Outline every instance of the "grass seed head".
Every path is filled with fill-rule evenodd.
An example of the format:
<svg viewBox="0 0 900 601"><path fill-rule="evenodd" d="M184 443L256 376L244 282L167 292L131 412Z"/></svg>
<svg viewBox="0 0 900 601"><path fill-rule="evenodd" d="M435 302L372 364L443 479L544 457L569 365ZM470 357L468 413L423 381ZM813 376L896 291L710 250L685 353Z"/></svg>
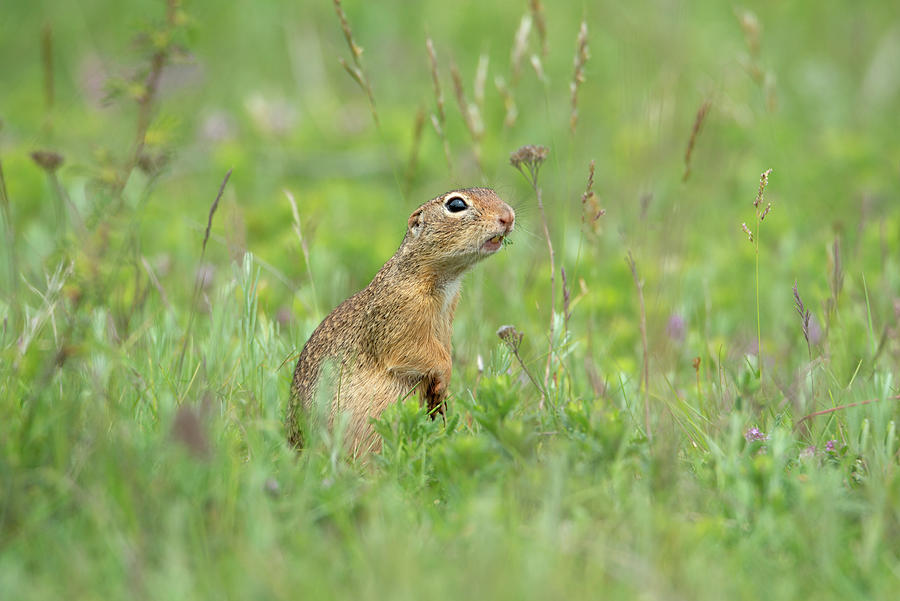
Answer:
<svg viewBox="0 0 900 601"><path fill-rule="evenodd" d="M474 101L479 108L483 108L485 97L485 86L487 77L489 62L489 58L487 54L481 54L477 65L473 88Z"/></svg>
<svg viewBox="0 0 900 601"><path fill-rule="evenodd" d="M691 171L690 165L694 147L698 136L702 128L703 124L711 106L710 100L705 100L698 109L686 149L684 158L685 168L682 181L687 181L690 175Z"/></svg>
<svg viewBox="0 0 900 601"><path fill-rule="evenodd" d="M503 101L505 110L504 127L512 127L516 122L518 115L518 111L514 96L512 91L502 76L496 76L494 81L495 86Z"/></svg>
<svg viewBox="0 0 900 601"><path fill-rule="evenodd" d="M498 336L514 354L518 352L519 347L525 335L517 331L515 327L511 325L502 325L497 331Z"/></svg>
<svg viewBox="0 0 900 601"><path fill-rule="evenodd" d="M542 56L546 56L548 51L547 36L547 30L543 7L540 0L530 0L530 8L534 22L538 31L538 35L541 45L541 52Z"/></svg>
<svg viewBox="0 0 900 601"><path fill-rule="evenodd" d="M445 119L444 104L444 99L438 75L438 68L436 54L433 43L430 37L426 39L426 47L428 55L432 78L433 87L438 111L437 115L440 122L444 123Z"/></svg>
<svg viewBox="0 0 900 601"><path fill-rule="evenodd" d="M543 83L548 83L548 79L543 69L540 57L534 53L530 58L530 62L539 80Z"/></svg>
<svg viewBox="0 0 900 601"><path fill-rule="evenodd" d="M570 125L570 129L573 134L575 133L578 117L578 92L582 83L584 83L585 79L584 69L587 61L590 57L588 45L588 30L586 21L582 21L576 41L576 52L574 58L574 71L572 80L570 84L570 102L571 106Z"/></svg>
<svg viewBox="0 0 900 601"><path fill-rule="evenodd" d="M593 190L595 165L595 161L593 159L589 166L589 175L587 185L581 199L582 205L582 224L589 222L595 229L598 218L606 214L606 210L600 207L597 197Z"/></svg>
<svg viewBox="0 0 900 601"><path fill-rule="evenodd" d="M793 288L793 294L795 305L795 309L800 317L801 325L801 329L808 346L810 343L810 311L806 309L799 293L796 279Z"/></svg>
<svg viewBox="0 0 900 601"><path fill-rule="evenodd" d="M528 37L531 29L532 21L531 16L526 14L522 17L519 27L516 32L510 58L512 73L512 79L514 84L518 81L521 70L521 62L526 52L528 43Z"/></svg>
<svg viewBox="0 0 900 601"><path fill-rule="evenodd" d="M57 152L45 150L39 150L31 153L30 155L32 159L37 165L50 174L54 173L61 166L64 161L64 157Z"/></svg>
<svg viewBox="0 0 900 601"><path fill-rule="evenodd" d="M510 164L526 177L533 187L537 187L538 174L540 167L548 155L549 151L547 147L539 145L525 145L510 154Z"/></svg>
<svg viewBox="0 0 900 601"><path fill-rule="evenodd" d="M764 199L764 192L767 185L769 176L773 171L771 168L763 172L760 177L760 181L757 196L754 202L754 207L758 208Z"/></svg>

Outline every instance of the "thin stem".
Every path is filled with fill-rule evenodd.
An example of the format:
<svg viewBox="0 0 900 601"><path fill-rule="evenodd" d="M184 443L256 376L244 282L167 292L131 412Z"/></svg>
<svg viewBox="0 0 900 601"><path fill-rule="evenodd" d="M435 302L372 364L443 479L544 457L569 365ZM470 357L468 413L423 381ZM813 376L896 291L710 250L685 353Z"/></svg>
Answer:
<svg viewBox="0 0 900 601"><path fill-rule="evenodd" d="M59 179L55 171L47 173L50 180L58 201L60 226L61 230L68 221L67 214L71 214L71 220L77 230L77 234L84 239L87 235L87 231L83 220L78 210L66 192Z"/></svg>
<svg viewBox="0 0 900 601"><path fill-rule="evenodd" d="M549 232L548 224L542 200L542 189L536 185L536 180L535 178L533 187L537 197L537 201L541 216L543 230L548 249L550 264L550 316L548 329L549 335L549 344L547 360L545 366L544 387L548 390L549 377L553 351L554 335L555 298L555 254Z"/></svg>
<svg viewBox="0 0 900 601"><path fill-rule="evenodd" d="M158 91L161 74L168 61L171 47L167 44L159 48L152 56L149 71L143 83L143 92L138 99L138 118L132 153L114 190L115 196L119 198L120 207L124 201L122 194L131 174L141 158L146 142L146 135L152 120L153 104ZM166 17L165 28L167 37L176 28L176 24L178 0L166 0Z"/></svg>
<svg viewBox="0 0 900 601"><path fill-rule="evenodd" d="M527 368L524 362L519 354L518 349L513 349L513 354L516 358L521 367L531 382L541 395L541 404L543 403L543 399L547 396L545 392L538 383Z"/></svg>
<svg viewBox="0 0 900 601"><path fill-rule="evenodd" d="M2 162L0 162L0 208L2 212L5 224L5 232L10 285L10 296L9 301L11 308L12 321L10 325L14 332L18 326L20 314L19 298L18 293L19 273L15 242L16 237L11 214L10 203L2 167Z"/></svg>
<svg viewBox="0 0 900 601"><path fill-rule="evenodd" d="M42 61L44 80L44 93L45 109L48 114L52 111L55 97L54 89L53 66L53 32L52 27L49 23L45 23L42 32L42 40L41 47Z"/></svg>
<svg viewBox="0 0 900 601"><path fill-rule="evenodd" d="M881 401L882 399L878 398L854 402L811 413L806 415L796 422L793 429L796 429L805 421L811 418L858 406L861 406ZM900 395L899 395L886 398L890 400L900 400Z"/></svg>
<svg viewBox="0 0 900 601"><path fill-rule="evenodd" d="M195 278L195 282L188 324L185 331L183 343L178 360L175 372L176 379L181 376L181 370L187 347L199 297L202 277L199 272ZM202 266L211 229L212 220L224 191L226 185L232 173L232 169L229 169L224 178L221 184L216 197L210 208L207 225L205 231L203 240L199 264Z"/></svg>
<svg viewBox="0 0 900 601"><path fill-rule="evenodd" d="M321 316L315 282L311 268L310 254L306 240L303 236L299 212L293 194L285 187L284 192L290 204L294 221L294 230L299 240L305 263L313 297L313 301L315 312L317 316Z"/></svg>
<svg viewBox="0 0 900 601"><path fill-rule="evenodd" d="M760 383L762 380L762 359L761 336L760 302L759 301L759 239L761 231L761 220L757 219L757 230L755 238L755 266L756 306L757 336L758 375Z"/></svg>
<svg viewBox="0 0 900 601"><path fill-rule="evenodd" d="M545 369L544 384L545 391L549 389L550 367L552 361L554 342L555 292L555 254L550 236L548 223L542 199L542 191L538 183L538 176L541 165L548 155L548 150L545 146L529 145L524 145L510 155L510 163L516 169L527 179L535 193L541 216L542 227L547 245L550 262L550 315L548 331L549 337L549 344ZM539 407L543 409L543 398Z"/></svg>
<svg viewBox="0 0 900 601"><path fill-rule="evenodd" d="M652 433L650 421L649 394L649 357L647 337L645 304L643 292L643 283L640 279L637 271L636 264L630 251L627 256L627 261L629 265L637 291L638 295L640 314L640 327L643 357L642 376L642 381L644 405L644 415L645 429L647 434L648 440L652 441Z"/></svg>
<svg viewBox="0 0 900 601"><path fill-rule="evenodd" d="M535 379L527 368L522 358L519 353L519 349L524 335L515 330L515 326L507 325L498 329L497 334L517 360L521 367L540 394L539 408L543 408L543 403L546 396L546 392Z"/></svg>

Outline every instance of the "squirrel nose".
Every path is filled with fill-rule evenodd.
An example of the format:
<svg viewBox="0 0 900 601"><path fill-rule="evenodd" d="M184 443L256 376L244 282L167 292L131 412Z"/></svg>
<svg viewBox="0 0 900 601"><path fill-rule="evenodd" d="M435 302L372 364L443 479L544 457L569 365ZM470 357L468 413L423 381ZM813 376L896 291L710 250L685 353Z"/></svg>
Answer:
<svg viewBox="0 0 900 601"><path fill-rule="evenodd" d="M515 219L515 214L512 208L507 205L499 212L498 220L502 226L504 226L507 230L511 229L514 223Z"/></svg>

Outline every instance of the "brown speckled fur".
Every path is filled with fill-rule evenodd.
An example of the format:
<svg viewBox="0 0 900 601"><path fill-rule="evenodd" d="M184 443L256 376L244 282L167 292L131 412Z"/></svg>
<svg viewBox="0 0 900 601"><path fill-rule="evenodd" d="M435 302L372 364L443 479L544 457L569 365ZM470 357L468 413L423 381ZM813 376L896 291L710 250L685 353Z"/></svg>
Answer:
<svg viewBox="0 0 900 601"><path fill-rule="evenodd" d="M493 253L481 247L492 237L509 233L514 225L515 213L491 189L471 188L445 193L423 204L409 218L407 232L397 252L385 264L366 288L346 300L327 316L312 334L301 353L294 373L286 422L288 438L298 449L302 444L301 422L310 414L326 361L333 363L336 382L329 382L329 392L333 389L328 421L332 422L339 411L347 411L349 420L345 434L346 446L354 456L378 449L380 443L368 420L380 414L388 405L415 391L431 411L442 413L451 373L451 326L459 295L459 279L465 271L481 259ZM448 211L444 203L456 196L463 198L469 208L458 213Z"/></svg>

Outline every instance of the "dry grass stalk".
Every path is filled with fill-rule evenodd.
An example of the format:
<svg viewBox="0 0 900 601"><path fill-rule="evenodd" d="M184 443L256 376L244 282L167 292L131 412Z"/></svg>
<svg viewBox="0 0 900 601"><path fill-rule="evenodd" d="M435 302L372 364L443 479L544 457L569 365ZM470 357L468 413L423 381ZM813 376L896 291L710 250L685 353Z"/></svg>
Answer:
<svg viewBox="0 0 900 601"><path fill-rule="evenodd" d="M303 235L302 230L300 216L294 196L288 189L283 189L285 194L291 207L293 220L293 229L299 240L307 271L313 296L313 300L317 316L321 314L319 309L318 298L315 286L315 280L312 273L311 268L310 254L306 240Z"/></svg>
<svg viewBox="0 0 900 601"><path fill-rule="evenodd" d="M484 110L485 91L489 62L489 58L487 54L480 54L474 81L473 88L474 101L479 110Z"/></svg>
<svg viewBox="0 0 900 601"><path fill-rule="evenodd" d="M652 433L650 419L649 396L649 354L647 337L646 314L643 290L643 281L640 279L632 253L629 251L626 259L629 266L638 295L640 315L640 328L643 356L642 377L643 403L645 428L648 440L652 441Z"/></svg>
<svg viewBox="0 0 900 601"><path fill-rule="evenodd" d="M831 247L831 251L829 255L829 262L831 267L829 277L830 296L826 304L826 338L836 311L839 297L842 290L844 277L843 272L841 256L841 247L840 238L836 236Z"/></svg>
<svg viewBox="0 0 900 601"><path fill-rule="evenodd" d="M502 76L497 76L494 81L495 86L503 101L505 110L504 127L509 128L515 125L518 115L517 107L513 93Z"/></svg>
<svg viewBox="0 0 900 601"><path fill-rule="evenodd" d="M564 329L567 337L569 330L569 321L571 314L570 302L571 300L570 290L568 286L566 271L563 265L560 269L561 274L563 299L563 307Z"/></svg>
<svg viewBox="0 0 900 601"><path fill-rule="evenodd" d="M595 166L595 162L593 159L589 166L589 176L585 191L582 196L582 224L589 224L596 234L598 218L606 214L606 210L599 207L599 203L596 195L593 190Z"/></svg>
<svg viewBox="0 0 900 601"><path fill-rule="evenodd" d="M195 278L194 287L188 324L185 330L183 343L176 366L175 375L176 379L180 377L184 358L186 351L202 285L202 278L198 269L198 274ZM208 216L208 220L203 239L199 264L202 265L204 261L207 244L210 236L212 220L217 209L227 183L232 173L230 168L224 177L214 201L211 205Z"/></svg>
<svg viewBox="0 0 900 601"><path fill-rule="evenodd" d="M544 388L548 387L553 350L555 306L555 255L550 234L542 199L542 190L538 182L539 170L549 152L548 147L533 145L527 145L521 147L511 154L510 163L515 168L527 179L536 195L538 205L541 215L542 224L550 262L550 316L548 330L549 345L544 380Z"/></svg>
<svg viewBox="0 0 900 601"><path fill-rule="evenodd" d="M541 61L539 56L533 54L530 57L530 62L539 80L540 81L545 84L550 83L543 69Z"/></svg>
<svg viewBox="0 0 900 601"><path fill-rule="evenodd" d="M205 250L210 236L212 220L217 209L227 183L233 170L229 169L224 178L221 184L216 197L210 208L207 225L204 233L204 237L202 245L201 262L205 254Z"/></svg>
<svg viewBox="0 0 900 601"><path fill-rule="evenodd" d="M453 164L448 140L445 133L446 127L446 117L443 92L440 84L436 54L431 38L426 38L426 47L428 55L432 78L433 88L435 96L437 108L437 112L431 115L431 122L436 132L441 140L447 164L451 172L453 171Z"/></svg>
<svg viewBox="0 0 900 601"><path fill-rule="evenodd" d="M44 83L45 108L48 112L53 109L55 95L54 90L53 63L53 32L50 24L46 23L42 29L41 49Z"/></svg>
<svg viewBox="0 0 900 601"><path fill-rule="evenodd" d="M444 99L438 73L438 67L436 53L431 38L426 38L426 45L431 71L433 87L437 106L437 114L440 121L443 125L446 119L444 107Z"/></svg>
<svg viewBox="0 0 900 601"><path fill-rule="evenodd" d="M710 100L705 100L701 105L696 114L695 119L685 153L684 160L685 168L682 181L686 182L691 174L691 159L696 141L701 130L706 117L711 106Z"/></svg>
<svg viewBox="0 0 900 601"><path fill-rule="evenodd" d="M793 288L793 295L795 303L795 308L800 318L801 324L801 330L807 343L809 357L811 361L811 347L809 330L811 314L809 310L806 309L799 293L796 279Z"/></svg>
<svg viewBox="0 0 900 601"><path fill-rule="evenodd" d="M843 274L841 258L840 238L836 237L832 246L832 275L830 284L832 293L835 298L840 294L843 284Z"/></svg>
<svg viewBox="0 0 900 601"><path fill-rule="evenodd" d="M455 97L463 120L473 142L473 152L480 171L484 172L481 160L480 143L484 130L480 112L475 104L469 103L465 96L465 91L461 76L457 67L455 64L451 64L450 70L454 88Z"/></svg>
<svg viewBox="0 0 900 601"><path fill-rule="evenodd" d="M736 13L748 47L751 57L758 58L760 51L760 34L761 28L758 19L754 13L748 10L744 10Z"/></svg>
<svg viewBox="0 0 900 601"><path fill-rule="evenodd" d="M763 88L766 100L766 107L769 112L774 112L777 107L777 98L776 75L771 71L767 71L765 77Z"/></svg>
<svg viewBox="0 0 900 601"><path fill-rule="evenodd" d="M702 393L700 373L701 357L697 355L692 361L692 366L695 371L696 377L697 394L698 398L702 398Z"/></svg>
<svg viewBox="0 0 900 601"><path fill-rule="evenodd" d="M145 256L141 255L140 259L145 271L146 272L151 283L157 290L164 305L167 309L171 310L172 308L165 291L155 272Z"/></svg>
<svg viewBox="0 0 900 601"><path fill-rule="evenodd" d="M8 301L11 307L12 322L10 327L14 330L18 329L20 318L20 311L18 290L19 284L19 276L18 259L16 249L16 236L10 208L10 203L2 163L0 161L0 208L4 221L4 231L7 254L10 284L8 289L9 293Z"/></svg>
<svg viewBox="0 0 900 601"><path fill-rule="evenodd" d="M533 20L537 28L541 47L541 56L546 57L548 52L547 33L547 29L543 7L540 0L530 0L529 4Z"/></svg>
<svg viewBox="0 0 900 601"><path fill-rule="evenodd" d="M795 304L795 308L800 318L801 330L807 345L809 362L812 362L811 349L810 326L811 313L806 308L800 296L796 279L793 288L793 295ZM814 380L812 378L811 364L810 366L811 397L815 398Z"/></svg>
<svg viewBox="0 0 900 601"><path fill-rule="evenodd" d="M464 85L462 81L461 75L455 63L451 63L450 69L451 77L454 87L454 93L461 115L470 134L474 139L479 135L472 115L469 109L469 104L465 96L465 92Z"/></svg>
<svg viewBox="0 0 900 601"><path fill-rule="evenodd" d="M776 89L776 78L773 72L762 67L760 57L761 41L761 26L759 20L755 14L749 10L735 11L741 27L748 50L749 56L743 62L749 75L765 94L767 108L770 112L775 110L777 104Z"/></svg>
<svg viewBox="0 0 900 601"><path fill-rule="evenodd" d="M759 236L762 223L772 207L771 203L767 203L765 208L761 209L764 202L764 194L769 177L773 171L771 167L761 174L757 195L753 203L756 219L756 236L745 222L741 224L742 231L747 235L750 242L754 245L755 263L756 305L757 337L757 366L759 379L762 383L762 354L761 331L761 322L759 296L759 251L760 245Z"/></svg>
<svg viewBox="0 0 900 601"><path fill-rule="evenodd" d="M641 195L639 200L640 208L640 219L642 222L646 220L648 215L650 206L653 200L653 192L646 192Z"/></svg>
<svg viewBox="0 0 900 601"><path fill-rule="evenodd" d="M342 7L340 0L333 0L336 12L340 22L341 27L350 50L353 63L352 65L348 63L342 58L338 58L339 62L342 66L364 91L367 97L376 127L380 124L374 96L369 79L366 74L361 61L363 50L355 41L350 27Z"/></svg>
<svg viewBox="0 0 900 601"><path fill-rule="evenodd" d="M760 36L761 28L757 16L750 10L736 11L736 15L743 33L745 42L747 46L749 54L749 58L745 61L745 67L753 80L759 85L763 84L765 75L760 65L759 59L760 53Z"/></svg>
<svg viewBox="0 0 900 601"><path fill-rule="evenodd" d="M416 113L413 130L413 134L409 157L407 164L407 170L405 182L407 192L411 189L417 166L423 131L424 131L425 117L426 114L424 108L419 107Z"/></svg>
<svg viewBox="0 0 900 601"><path fill-rule="evenodd" d="M607 390L607 385L601 377L594 363L591 359L590 355L586 354L583 360L584 368L595 397L601 397L605 395Z"/></svg>
<svg viewBox="0 0 900 601"><path fill-rule="evenodd" d="M588 31L586 21L582 21L576 41L576 50L574 58L574 72L572 81L570 84L570 102L571 106L570 129L573 134L575 133L578 119L578 92L581 85L585 81L584 68L587 62L590 57L588 43Z"/></svg>
<svg viewBox="0 0 900 601"><path fill-rule="evenodd" d="M516 32L510 58L513 86L517 83L521 73L521 62L526 53L528 44L528 38L530 33L532 22L531 16L526 14L522 17L519 27Z"/></svg>
<svg viewBox="0 0 900 601"><path fill-rule="evenodd" d="M333 0L338 18L339 18L340 24L355 64L359 66L359 60L363 52L362 48L356 44L352 34L352 31L347 20L346 15L343 10L340 0Z"/></svg>
<svg viewBox="0 0 900 601"><path fill-rule="evenodd" d="M814 412L806 415L796 422L793 429L796 430L806 420L819 416L824 415L854 407L866 405L882 401L881 397L874 399L869 399L861 401L853 402L827 409ZM894 395L896 396L886 397L887 400L900 400L900 395Z"/></svg>
<svg viewBox="0 0 900 601"><path fill-rule="evenodd" d="M431 121L432 125L442 142L446 162L451 173L453 172L453 164L449 144L447 140L446 135L437 116L434 114L431 115Z"/></svg>

